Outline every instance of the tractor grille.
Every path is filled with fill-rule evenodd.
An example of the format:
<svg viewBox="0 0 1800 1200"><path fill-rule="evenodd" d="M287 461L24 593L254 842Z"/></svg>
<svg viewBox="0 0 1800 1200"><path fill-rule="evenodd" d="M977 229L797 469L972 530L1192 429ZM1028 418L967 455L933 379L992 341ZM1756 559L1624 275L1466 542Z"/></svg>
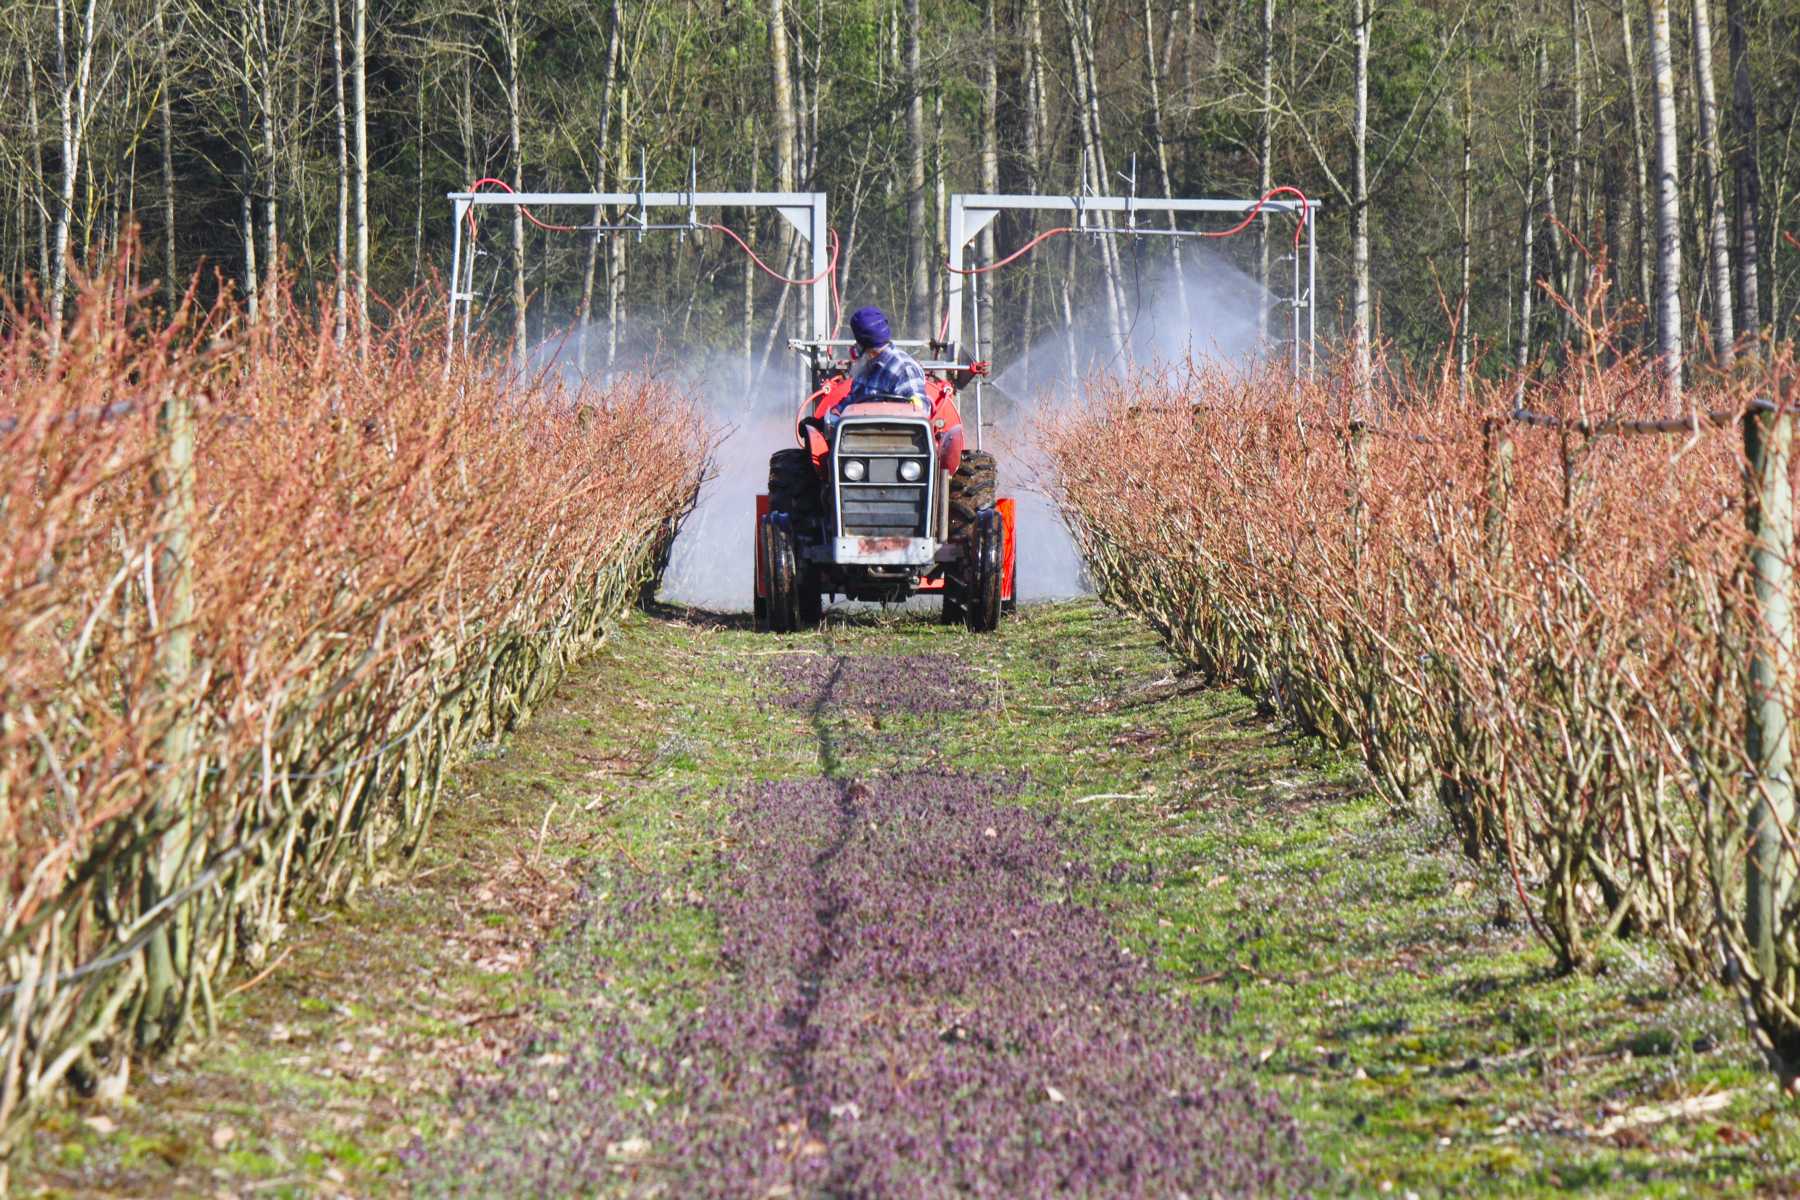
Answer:
<svg viewBox="0 0 1800 1200"><path fill-rule="evenodd" d="M876 454L922 455L928 453L925 430L918 426L875 426L847 425L842 431L838 452L845 456Z"/></svg>
<svg viewBox="0 0 1800 1200"><path fill-rule="evenodd" d="M847 423L840 432L836 455L841 518L840 531L844 536L913 538L927 536L929 524L929 481L932 476L929 435L921 425L864 425ZM899 479L899 464L910 457L918 459L923 470L920 481L912 484ZM865 462L866 476L860 483L842 479L841 464L851 458Z"/></svg>

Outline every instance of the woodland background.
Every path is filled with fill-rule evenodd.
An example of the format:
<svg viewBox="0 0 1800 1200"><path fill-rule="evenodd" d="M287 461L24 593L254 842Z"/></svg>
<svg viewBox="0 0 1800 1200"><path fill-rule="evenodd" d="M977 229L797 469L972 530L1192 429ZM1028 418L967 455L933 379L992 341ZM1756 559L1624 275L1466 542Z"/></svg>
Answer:
<svg viewBox="0 0 1800 1200"><path fill-rule="evenodd" d="M652 188L684 188L693 148L701 187L827 190L844 244L841 282L850 303L881 302L916 336L942 307L942 209L956 191L1120 191L1134 155L1140 194L1255 196L1280 182L1322 199L1320 330L1342 338L1359 321L1407 359L1432 355L1458 327L1462 359L1496 371L1561 347L1572 329L1545 289L1579 300L1603 259L1609 314L1624 317L1624 342L1655 345L1658 278L1676 282L1673 332L1695 348L1792 322L1800 251L1779 236L1796 225L1795 107L1800 104L1800 2L1659 0L1536 2L1375 0L536 0L14 0L0 16L0 278L16 299L35 277L56 306L68 303L64 263L88 272L115 253L133 218L144 232L139 272L176 293L203 267L205 290L228 282L256 299L277 259L305 296L344 297L343 312L432 283L450 259L447 193L488 175L531 189L631 188L643 162ZM669 347L701 341L768 352L800 310L795 292L758 276L721 236L550 236L490 211L476 277L488 329L532 343L585 317L614 329L606 354L629 334ZM1130 303L1130 275L1168 260L1168 238L1125 247L1073 240L997 277L999 354L1018 348L1110 285ZM1286 218L1230 244L1238 268L1285 279ZM786 247L767 213L724 214L780 265ZM1021 243L1035 227L1011 220L975 248L982 258ZM1665 109L1674 171L1658 170Z"/></svg>

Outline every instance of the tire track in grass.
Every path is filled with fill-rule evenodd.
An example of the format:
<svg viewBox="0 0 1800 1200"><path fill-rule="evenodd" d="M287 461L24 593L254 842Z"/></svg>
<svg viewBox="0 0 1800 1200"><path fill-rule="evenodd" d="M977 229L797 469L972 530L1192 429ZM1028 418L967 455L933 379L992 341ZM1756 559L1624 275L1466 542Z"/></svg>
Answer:
<svg viewBox="0 0 1800 1200"><path fill-rule="evenodd" d="M1296 1128L1274 1096L1194 1048L1200 1035L1219 1031L1225 1014L1164 995L1145 962L1120 948L1104 915L1079 899L1092 875L1063 819L1013 802L1019 779L942 770L843 780L830 707L846 679L918 678L898 656L876 665L837 649L816 693L789 699L817 736L822 775L732 788L732 813L708 894L694 898L717 931L720 971L696 1003L655 1005L604 989L541 1023L497 1077L466 1090L461 1138L414 1153L412 1182L424 1193L758 1197L1189 1196L1299 1193L1315 1178ZM597 884L580 927L552 955L571 980L607 979L621 952L653 959L657 937L692 895L681 872L614 872ZM911 713L905 687L892 688L875 709Z"/></svg>

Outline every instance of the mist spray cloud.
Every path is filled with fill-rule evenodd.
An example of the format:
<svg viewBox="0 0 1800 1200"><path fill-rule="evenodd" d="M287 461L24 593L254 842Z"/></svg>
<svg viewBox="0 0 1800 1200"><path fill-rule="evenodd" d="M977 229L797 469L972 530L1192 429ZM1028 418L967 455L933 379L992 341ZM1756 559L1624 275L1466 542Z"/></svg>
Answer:
<svg viewBox="0 0 1800 1200"><path fill-rule="evenodd" d="M1015 362L1004 364L983 391L984 446L999 458L1000 492L1018 499L1018 598L1025 602L1082 595L1090 591L1078 553L1047 487L1046 466L1032 444L1033 426L1040 415L1081 399L1086 379L1160 364L1173 371L1203 360L1248 368L1260 357L1259 318L1268 296L1255 281L1213 253L1188 249L1180 276L1169 267L1126 274L1127 331L1121 347L1099 305L1089 302L1071 330L1057 329L1043 335ZM768 458L774 450L795 445L794 428L807 382L798 357L778 349L762 371L760 357L720 351L673 353L655 321L641 321L617 334L614 371L646 371L671 380L700 405L721 437L714 450L714 468L676 541L662 588L663 599L719 611L747 611L752 602L755 496L766 489ZM576 339L571 336L544 343L535 357L538 365L574 364ZM609 339L605 326L589 327L589 361L604 360ZM1130 471L1130 430L1119 431L1119 470ZM971 388L959 398L971 431L975 412Z"/></svg>

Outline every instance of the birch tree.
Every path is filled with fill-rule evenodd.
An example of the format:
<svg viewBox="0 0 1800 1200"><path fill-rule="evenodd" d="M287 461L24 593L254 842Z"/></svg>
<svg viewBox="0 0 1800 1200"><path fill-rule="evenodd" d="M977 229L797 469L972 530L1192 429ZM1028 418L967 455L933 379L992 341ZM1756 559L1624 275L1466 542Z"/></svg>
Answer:
<svg viewBox="0 0 1800 1200"><path fill-rule="evenodd" d="M110 64L103 66L97 87L94 73L100 17L99 0L87 0L78 13L71 9L71 0L54 0L56 99L60 128L61 172L51 245L51 354L60 352L67 289L71 234L75 215L75 198L89 127L118 57L115 52Z"/></svg>
<svg viewBox="0 0 1800 1200"><path fill-rule="evenodd" d="M1677 121L1672 58L1669 0L1647 0L1656 179L1656 284L1654 309L1656 316L1657 351L1667 407L1672 414L1680 412L1682 389L1681 241L1679 197Z"/></svg>
<svg viewBox="0 0 1800 1200"><path fill-rule="evenodd" d="M928 338L936 333L929 308L930 282L927 265L927 247L931 241L926 225L926 153L919 0L905 0L905 53L904 80L906 108L907 173L908 281L907 325L915 327L925 325Z"/></svg>
<svg viewBox="0 0 1800 1200"><path fill-rule="evenodd" d="M1733 95L1735 203L1734 216L1738 238L1737 275L1737 307L1738 327L1747 333L1759 334L1762 328L1759 265L1762 245L1758 227L1761 199L1760 143L1756 103L1749 62L1748 9L1750 0L1727 0L1729 56ZM1747 352L1760 357L1758 341L1748 340L1745 346Z"/></svg>
<svg viewBox="0 0 1800 1200"><path fill-rule="evenodd" d="M1722 367L1730 368L1734 356L1735 330L1731 263L1713 67L1713 53L1708 0L1692 0L1692 30L1699 131L1699 149L1703 165L1701 186L1706 206L1704 223L1713 302L1713 343L1715 356Z"/></svg>
<svg viewBox="0 0 1800 1200"><path fill-rule="evenodd" d="M367 73L368 0L350 0L352 11L351 77L354 126L355 187L354 191L355 225L354 317L359 334L359 344L366 346L368 318L368 285L370 265L369 190L369 162Z"/></svg>

